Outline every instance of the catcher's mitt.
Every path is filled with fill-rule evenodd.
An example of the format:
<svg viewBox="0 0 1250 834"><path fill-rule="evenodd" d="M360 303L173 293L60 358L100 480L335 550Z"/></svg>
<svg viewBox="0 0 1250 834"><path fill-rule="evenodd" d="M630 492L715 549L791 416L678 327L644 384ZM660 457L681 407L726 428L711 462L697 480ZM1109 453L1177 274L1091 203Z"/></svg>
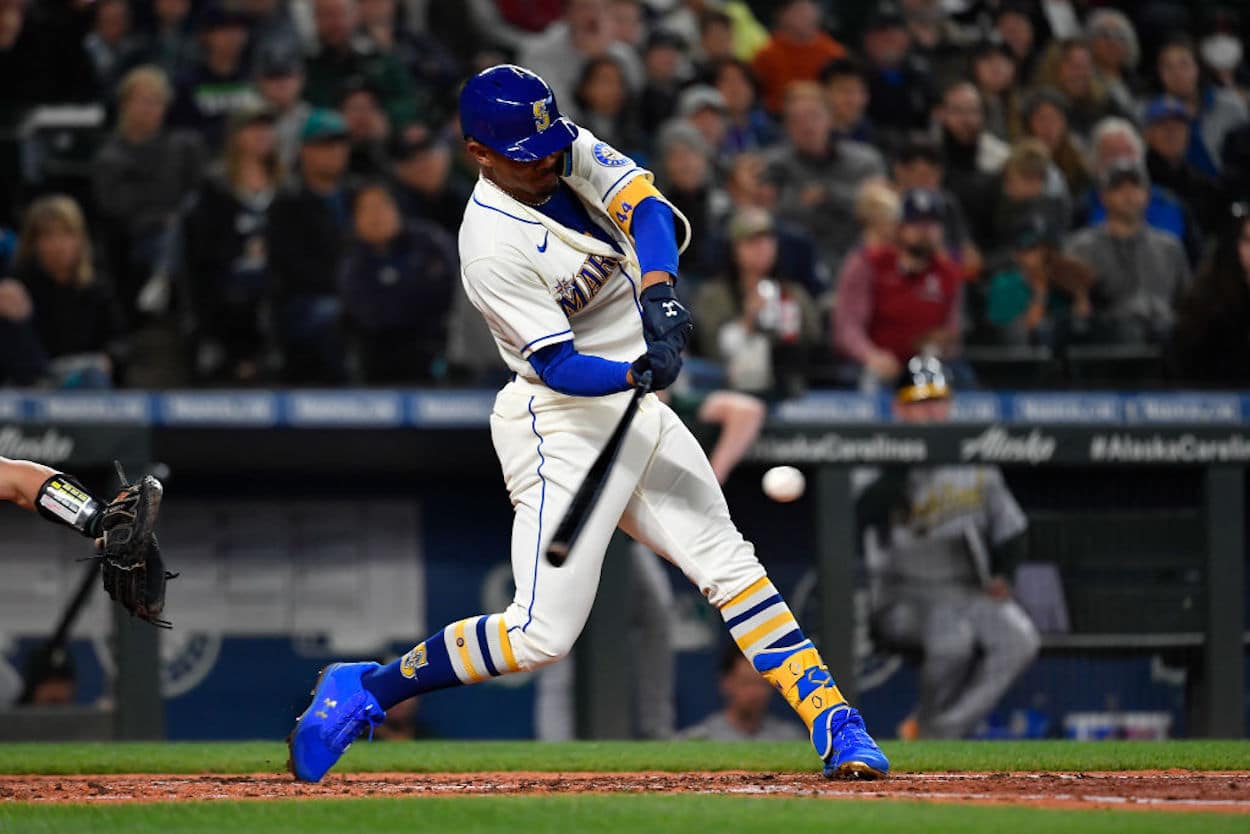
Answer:
<svg viewBox="0 0 1250 834"><path fill-rule="evenodd" d="M160 481L150 475L129 484L119 463L117 469L122 485L121 493L103 510L101 525L103 534L100 554L103 584L107 593L133 615L162 628L172 628L171 622L160 618L164 606L166 581L178 576L165 570L154 531L163 491Z"/></svg>

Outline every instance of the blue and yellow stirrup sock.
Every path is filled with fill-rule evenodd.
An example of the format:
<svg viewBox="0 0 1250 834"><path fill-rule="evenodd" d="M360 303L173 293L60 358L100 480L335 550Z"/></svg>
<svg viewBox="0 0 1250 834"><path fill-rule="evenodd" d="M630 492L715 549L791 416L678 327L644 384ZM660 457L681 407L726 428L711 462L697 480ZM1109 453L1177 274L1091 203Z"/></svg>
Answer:
<svg viewBox="0 0 1250 834"><path fill-rule="evenodd" d="M775 687L802 719L810 732L818 716L834 707L847 705L813 643L804 636L787 604L767 577L762 577L721 607L720 611L737 645L759 673ZM825 743L823 737L817 751L824 757L830 752L820 749Z"/></svg>
<svg viewBox="0 0 1250 834"><path fill-rule="evenodd" d="M431 691L476 682L518 670L503 614L467 618L450 624L394 661L364 675L361 680L364 688L374 695L384 710L408 698Z"/></svg>

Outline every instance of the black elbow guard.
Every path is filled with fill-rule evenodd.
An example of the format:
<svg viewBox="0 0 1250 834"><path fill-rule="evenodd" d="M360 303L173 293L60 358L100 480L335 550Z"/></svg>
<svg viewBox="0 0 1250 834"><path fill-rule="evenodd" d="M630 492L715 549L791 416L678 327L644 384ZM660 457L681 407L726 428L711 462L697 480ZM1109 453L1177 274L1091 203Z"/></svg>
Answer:
<svg viewBox="0 0 1250 834"><path fill-rule="evenodd" d="M87 537L95 538L100 535L100 522L103 514L101 504L73 477L59 472L47 479L39 489L35 502L37 511L45 518L74 528Z"/></svg>

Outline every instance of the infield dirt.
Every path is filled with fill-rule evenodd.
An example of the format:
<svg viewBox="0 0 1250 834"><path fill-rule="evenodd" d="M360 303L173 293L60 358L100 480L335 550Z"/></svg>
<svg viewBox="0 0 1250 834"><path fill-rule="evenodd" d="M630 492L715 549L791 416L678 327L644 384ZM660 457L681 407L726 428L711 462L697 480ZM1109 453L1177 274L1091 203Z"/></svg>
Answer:
<svg viewBox="0 0 1250 834"><path fill-rule="evenodd" d="M840 782L824 780L817 774L741 772L534 773L518 772L455 774L333 774L317 785L297 783L287 774L213 775L0 776L0 802L113 804L191 800L371 797L409 797L427 795L536 795L590 793L684 793L848 799L894 799L1075 808L1129 808L1250 813L1250 772L1198 772L1178 770L1101 773L900 773L878 782Z"/></svg>

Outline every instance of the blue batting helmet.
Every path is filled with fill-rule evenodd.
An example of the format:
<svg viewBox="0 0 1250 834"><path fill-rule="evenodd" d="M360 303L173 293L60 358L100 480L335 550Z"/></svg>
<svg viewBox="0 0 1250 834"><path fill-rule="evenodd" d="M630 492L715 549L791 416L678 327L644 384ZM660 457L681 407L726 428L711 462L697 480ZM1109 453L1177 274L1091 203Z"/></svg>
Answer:
<svg viewBox="0 0 1250 834"><path fill-rule="evenodd" d="M515 161L533 162L569 147L578 134L578 127L559 113L552 88L540 77L527 69L509 64L501 64L486 69L469 79L461 91L459 103L462 132L465 138L472 138Z"/></svg>

